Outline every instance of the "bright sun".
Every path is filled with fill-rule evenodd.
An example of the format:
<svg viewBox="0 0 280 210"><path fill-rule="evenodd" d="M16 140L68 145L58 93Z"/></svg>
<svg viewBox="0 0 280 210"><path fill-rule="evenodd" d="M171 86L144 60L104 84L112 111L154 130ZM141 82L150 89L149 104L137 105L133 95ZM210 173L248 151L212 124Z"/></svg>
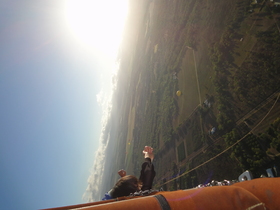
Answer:
<svg viewBox="0 0 280 210"><path fill-rule="evenodd" d="M89 47L94 48L107 54L111 56L115 55L118 49L121 39L124 23L127 13L127 0L65 0L65 15L67 23L71 30L74 36L82 43Z"/></svg>

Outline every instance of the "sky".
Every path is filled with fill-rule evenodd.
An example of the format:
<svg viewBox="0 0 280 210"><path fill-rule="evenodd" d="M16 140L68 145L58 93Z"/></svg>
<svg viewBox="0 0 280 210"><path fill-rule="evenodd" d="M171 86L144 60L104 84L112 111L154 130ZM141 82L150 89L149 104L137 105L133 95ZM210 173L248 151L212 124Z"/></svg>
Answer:
<svg viewBox="0 0 280 210"><path fill-rule="evenodd" d="M118 51L127 10L127 0L102 0L0 0L0 154L0 209L39 209L84 203L83 197L86 190L90 190L88 182L92 180L93 176L98 176L96 162L96 157L104 154L105 145L100 142L105 138L104 130L108 129L107 121L113 87L112 82L112 76L117 74L116 56Z"/></svg>

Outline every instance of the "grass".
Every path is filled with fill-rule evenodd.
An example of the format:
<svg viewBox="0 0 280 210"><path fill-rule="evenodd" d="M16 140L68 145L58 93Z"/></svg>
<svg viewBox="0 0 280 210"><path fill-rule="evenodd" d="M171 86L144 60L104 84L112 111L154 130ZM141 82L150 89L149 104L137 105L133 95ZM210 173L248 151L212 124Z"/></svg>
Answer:
<svg viewBox="0 0 280 210"><path fill-rule="evenodd" d="M182 64L182 69L183 70L178 73L178 78L179 88L182 92L182 96L178 97L179 111L178 123L175 127L179 125L182 121L186 119L186 116L190 116L191 114L199 104L199 100L198 93L195 70L193 54L192 50L188 50L186 53L185 57Z"/></svg>

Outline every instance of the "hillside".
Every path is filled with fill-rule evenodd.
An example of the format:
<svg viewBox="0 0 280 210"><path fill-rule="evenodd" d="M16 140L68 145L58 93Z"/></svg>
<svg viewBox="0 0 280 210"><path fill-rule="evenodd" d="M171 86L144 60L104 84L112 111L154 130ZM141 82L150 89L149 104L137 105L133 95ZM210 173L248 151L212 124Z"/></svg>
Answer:
<svg viewBox="0 0 280 210"><path fill-rule="evenodd" d="M280 87L280 32L279 27L280 9L270 1L264 1L256 4L249 1L237 0L227 1L219 0L213 1L191 0L162 0L144 1L130 0L130 11L126 27L125 36L119 57L121 62L115 100L120 108L120 116L119 123L122 128L117 137L119 151L126 151L125 154L118 155L116 169L125 167L128 172L138 176L142 160L141 149L146 145L151 145L156 151L155 164L157 175L155 179L155 187L159 187L167 181L181 174L185 175L163 186L170 190L193 187L208 180L236 179L240 173L248 169L258 176L265 172L266 168L274 166L279 160L268 154L271 148L280 151L280 100L278 100ZM179 89L182 93L179 97L176 93ZM218 156L209 162L204 162Z"/></svg>

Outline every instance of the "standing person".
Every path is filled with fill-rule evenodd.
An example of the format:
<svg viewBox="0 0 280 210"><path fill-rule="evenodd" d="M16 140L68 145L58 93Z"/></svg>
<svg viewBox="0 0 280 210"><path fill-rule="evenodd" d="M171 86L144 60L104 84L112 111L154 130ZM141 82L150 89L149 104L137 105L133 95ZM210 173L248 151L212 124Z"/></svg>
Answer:
<svg viewBox="0 0 280 210"><path fill-rule="evenodd" d="M140 177L139 179L142 184L141 189L142 191L146 190L150 190L152 188L153 180L156 174L156 173L154 170L154 165L152 164L153 158L154 160L153 148L149 146L145 146L143 152L145 160L145 161L142 165L142 167Z"/></svg>
<svg viewBox="0 0 280 210"><path fill-rule="evenodd" d="M154 158L153 149L153 148L149 146L145 146L143 152L145 160L142 166L139 179L132 175L126 175L126 173L123 169L118 172L121 177L114 186L109 192L105 194L105 197L101 200L106 200L118 197L127 196L138 191L142 190L142 191L151 189L152 187L153 180L155 176L154 166L153 166L152 162Z"/></svg>

